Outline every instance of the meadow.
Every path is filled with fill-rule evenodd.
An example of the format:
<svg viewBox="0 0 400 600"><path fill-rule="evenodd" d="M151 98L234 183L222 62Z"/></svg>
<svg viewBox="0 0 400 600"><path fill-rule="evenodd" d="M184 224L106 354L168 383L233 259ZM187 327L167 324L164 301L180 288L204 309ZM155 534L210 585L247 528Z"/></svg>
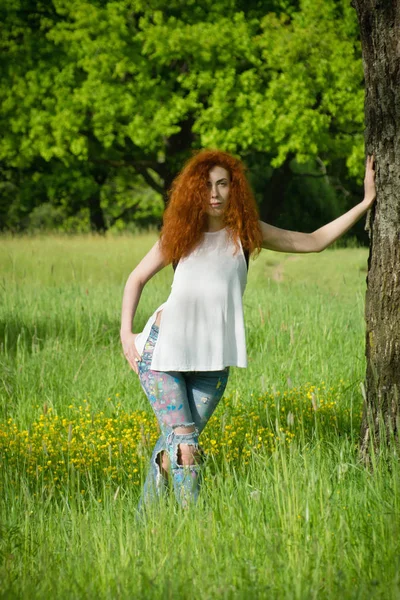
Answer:
<svg viewBox="0 0 400 600"><path fill-rule="evenodd" d="M125 361L119 341L120 307L125 279L157 238L155 232L133 236L68 236L2 237L0 245L1 283L0 324L0 598L114 599L327 599L400 598L400 472L397 459L388 452L383 461L372 455L372 468L365 468L358 455L358 441L363 402L364 356L364 307L368 253L365 248L339 248L312 255L288 255L265 251L251 263L244 299L249 368L232 368L225 395L200 440L207 455L199 504L187 511L177 507L172 496L138 519L136 509L151 447L157 437L157 426L137 377ZM168 297L173 275L171 266L157 274L144 289L133 327L138 333L154 309Z"/></svg>

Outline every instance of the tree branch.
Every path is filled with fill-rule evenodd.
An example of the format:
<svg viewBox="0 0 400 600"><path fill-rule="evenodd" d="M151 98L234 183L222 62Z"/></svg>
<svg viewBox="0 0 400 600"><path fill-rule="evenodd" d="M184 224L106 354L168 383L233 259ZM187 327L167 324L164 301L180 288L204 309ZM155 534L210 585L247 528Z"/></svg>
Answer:
<svg viewBox="0 0 400 600"><path fill-rule="evenodd" d="M292 176L295 177L305 177L318 178L322 178L326 177L326 174L324 173L318 174L308 173L292 172Z"/></svg>
<svg viewBox="0 0 400 600"><path fill-rule="evenodd" d="M123 219L131 213L135 213L137 209L139 202L139 201L133 205L124 209L120 214L116 216L111 218L111 222L110 225L112 225L119 219Z"/></svg>
<svg viewBox="0 0 400 600"><path fill-rule="evenodd" d="M155 191L163 195L164 191L163 186L158 183L150 174L147 169L151 169L158 173L158 169L154 167L154 161L129 161L123 160L123 161L108 159L89 159L89 161L93 163L110 165L110 166L118 168L130 166L134 168L137 173L142 176L146 183Z"/></svg>
<svg viewBox="0 0 400 600"><path fill-rule="evenodd" d="M132 165L135 169L137 173L141 175L146 182L150 187L161 195L165 194L164 193L164 190L162 185L158 184L155 180L150 174L147 169L138 165Z"/></svg>
<svg viewBox="0 0 400 600"><path fill-rule="evenodd" d="M119 168L124 167L131 166L135 168L137 166L151 169L161 176L162 174L163 165L151 160L142 160L136 161L128 159L121 160L105 159L89 159L89 162L101 164L106 164L115 167Z"/></svg>

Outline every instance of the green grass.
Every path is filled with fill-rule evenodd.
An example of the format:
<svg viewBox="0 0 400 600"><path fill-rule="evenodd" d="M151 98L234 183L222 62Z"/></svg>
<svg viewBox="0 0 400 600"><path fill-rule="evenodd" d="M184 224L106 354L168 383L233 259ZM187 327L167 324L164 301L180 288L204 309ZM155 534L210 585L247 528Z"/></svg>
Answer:
<svg viewBox="0 0 400 600"><path fill-rule="evenodd" d="M225 396L203 436L208 455L200 503L189 511L181 511L172 500L155 508L144 522L137 520L135 511L146 461L157 428L138 380L124 359L119 343L119 318L123 288L128 275L156 239L153 234L133 237L61 237L3 238L0 246L1 280L0 326L1 332L0 397L0 598L228 598L400 598L399 466L391 454L369 471L360 463L357 448L362 406L361 383L364 377L364 304L367 257L366 249L337 249L314 255L286 255L264 251L251 265L244 299L249 363L248 370L232 368ZM140 331L151 313L168 297L173 273L169 267L154 277L144 290L133 330ZM130 419L137 424L135 438L121 425Z"/></svg>

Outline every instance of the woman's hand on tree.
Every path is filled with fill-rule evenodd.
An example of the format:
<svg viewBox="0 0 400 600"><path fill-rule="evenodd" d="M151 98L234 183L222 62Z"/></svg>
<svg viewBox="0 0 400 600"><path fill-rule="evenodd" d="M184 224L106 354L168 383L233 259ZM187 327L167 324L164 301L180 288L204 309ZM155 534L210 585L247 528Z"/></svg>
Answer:
<svg viewBox="0 0 400 600"><path fill-rule="evenodd" d="M138 363L141 359L141 357L137 351L135 343L135 340L138 334L131 333L121 336L121 341L123 348L124 354L129 364L136 374L138 374Z"/></svg>
<svg viewBox="0 0 400 600"><path fill-rule="evenodd" d="M365 174L364 183L364 203L368 209L371 207L375 200L376 196L375 180L374 161L374 155L368 155L367 158Z"/></svg>

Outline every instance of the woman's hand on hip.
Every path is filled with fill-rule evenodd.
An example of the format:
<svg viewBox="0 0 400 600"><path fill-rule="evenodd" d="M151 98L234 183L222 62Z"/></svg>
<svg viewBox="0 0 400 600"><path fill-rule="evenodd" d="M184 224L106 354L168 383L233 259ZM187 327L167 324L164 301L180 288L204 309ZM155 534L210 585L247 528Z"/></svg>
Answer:
<svg viewBox="0 0 400 600"><path fill-rule="evenodd" d="M141 359L141 357L137 351L135 343L135 340L138 334L131 333L121 336L121 341L124 353L125 356L129 364L136 374L138 374L138 363Z"/></svg>

